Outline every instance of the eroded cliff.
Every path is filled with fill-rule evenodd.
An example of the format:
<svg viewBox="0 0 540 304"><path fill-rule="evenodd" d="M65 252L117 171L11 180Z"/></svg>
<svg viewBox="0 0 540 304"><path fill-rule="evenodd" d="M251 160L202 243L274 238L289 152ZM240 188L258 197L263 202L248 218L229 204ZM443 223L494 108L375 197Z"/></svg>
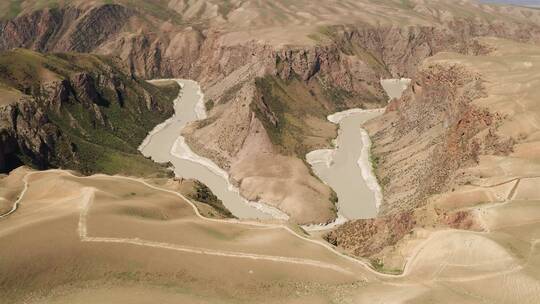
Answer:
<svg viewBox="0 0 540 304"><path fill-rule="evenodd" d="M516 43L512 41L491 38L480 40L493 51L480 56L461 55L454 53L441 53L425 61L417 73L412 85L402 98L391 103L384 115L366 124L373 141L372 152L377 174L384 192L384 199L379 218L349 222L327 235L329 241L360 256L375 258L379 266L386 263L401 270L406 260L407 246L422 238L421 234L440 229L461 229L487 232L522 225L520 217L512 213L502 216L498 207L519 201L519 192L524 190L519 181L535 177L538 172L536 146L538 109L534 102L537 78L533 76L538 47ZM507 226L498 225L496 220L485 218L495 214L504 217Z"/></svg>
<svg viewBox="0 0 540 304"><path fill-rule="evenodd" d="M0 54L0 90L9 94L3 94L0 110L0 133L2 152L1 170L6 171L23 162L41 169L56 167L75 169L83 173L106 172L142 173L156 166L137 154L137 148L149 130L172 114L172 102L179 90L173 87L161 90L137 78L123 72L122 65L107 58L90 55L59 54L55 55L44 55L26 50L19 49Z"/></svg>

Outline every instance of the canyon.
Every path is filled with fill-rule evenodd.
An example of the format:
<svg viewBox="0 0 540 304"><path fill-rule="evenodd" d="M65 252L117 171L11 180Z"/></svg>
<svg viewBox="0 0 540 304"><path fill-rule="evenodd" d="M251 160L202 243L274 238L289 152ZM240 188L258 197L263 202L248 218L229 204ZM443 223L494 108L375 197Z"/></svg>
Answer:
<svg viewBox="0 0 540 304"><path fill-rule="evenodd" d="M166 90L160 90L140 79L129 77L122 69L122 65L109 59L91 55L77 55L69 54L45 55L22 49L17 49L0 54L0 90L4 104L0 108L0 142L2 153L0 172L7 172L21 164L28 164L40 169L59 167L74 169L87 174L98 172L119 173L114 167L117 163L132 164L133 172L159 171L156 166L138 155L136 148L151 127L164 119L173 110L170 102L178 88L171 87ZM124 171L127 175L132 172Z"/></svg>
<svg viewBox="0 0 540 304"><path fill-rule="evenodd" d="M367 132L360 127L368 121L384 113L385 108L369 110L352 109L332 114L327 117L328 121L339 125L338 137L333 140L334 149L322 149L309 152L306 156L306 160L311 166L315 174L336 192L338 218L330 226L338 226L348 220L373 218L377 216L382 200L382 194L377 178L372 171L377 164L377 160L371 154L371 141ZM381 84L391 100L400 98L403 92L410 84L410 79L382 79ZM316 225L307 227L307 229L324 229Z"/></svg>
<svg viewBox="0 0 540 304"><path fill-rule="evenodd" d="M275 9L263 3L230 1L226 9L217 1L170 2L166 5L155 3L150 11L142 1L127 7L123 1L110 3L74 1L52 8L36 6L27 1L21 1L21 14L0 24L0 50L21 46L43 52L89 52L117 56L127 67L129 73L148 79L178 77L199 80L209 108L207 119L189 126L184 132L185 141L197 154L210 159L227 172L244 197L252 201L263 201L283 211L297 224L331 223L336 216L331 189L312 176L308 167L302 160L307 151L328 147L337 129L324 119L331 113L355 107L378 108L388 100L378 79L414 75L417 67L425 58L441 51L455 51L466 54L482 54L490 50L474 38L492 35L524 41L537 41L540 34L537 11L514 7L494 7L471 2L463 5L441 2L426 7L422 2L406 5L398 1L379 3L357 3L352 1L318 4L305 1L294 6L282 1ZM321 14L320 7L338 10L333 15ZM347 15L350 22L345 25L339 21L341 15ZM464 11L476 13L477 19L468 18ZM302 7L302 13L295 14L296 7Z"/></svg>
<svg viewBox="0 0 540 304"><path fill-rule="evenodd" d="M182 80L171 80L180 84L182 89L178 98L174 101L175 113L172 117L154 128L143 142L139 148L142 154L158 163L170 163L177 178L186 178L198 180L208 186L223 202L224 206L233 216L244 219L258 219L279 218L287 220L287 216L277 210L264 205L260 203L250 202L241 197L237 189L230 183L228 174L211 161L193 153L185 143L184 139L180 134L187 124L206 118L206 113L204 107L203 95L197 83L193 81ZM153 83L162 83L170 80L160 80Z"/></svg>
<svg viewBox="0 0 540 304"><path fill-rule="evenodd" d="M349 222L326 236L333 243L345 247L359 255L372 256L382 260L386 258L398 268L402 267L403 257L396 257L397 253L411 235L420 229L440 229L444 227L477 231L491 231L482 218L483 208L495 208L496 202L509 202L520 187L503 190L506 178L513 181L535 175L536 118L538 114L532 99L535 93L534 55L536 47L493 38L487 38L482 41L493 47L494 52L481 56L466 56L449 53L441 53L425 61L411 86L401 99L395 100L388 106L385 114L365 124L373 142L373 154L378 160L376 172L383 190L384 201L378 218ZM508 221L517 226L528 225L509 215ZM508 70L494 68L501 62L505 62ZM531 166L525 171L514 169L527 163ZM505 98L515 95L520 97L511 103ZM501 185L498 194L495 185ZM491 178L502 182L490 182Z"/></svg>
<svg viewBox="0 0 540 304"><path fill-rule="evenodd" d="M368 303L375 300L408 303L535 302L539 288L538 259L538 146L539 110L537 104L540 28L540 10L518 6L486 4L471 0L294 1L142 0L44 1L15 0L0 6L0 173L0 214L16 210L0 220L0 240L20 239L0 260L8 276L0 276L0 291L15 302L96 301L95 295L82 292L88 286L109 300L122 300L135 288L166 299L195 301L200 293L215 301L277 303L321 302ZM326 181L308 153L333 149L339 126L326 118L330 115L359 108L368 113L387 107L370 121L352 119L341 122L371 138L368 158L382 195L376 208L343 219L340 208L339 186ZM38 256L55 256L54 237L60 237L69 270L59 272L60 260L27 265ZM240 206L258 206L275 211L271 220L259 213L231 219ZM397 94L403 85L382 79L410 79L403 95ZM76 233L82 217L91 219L84 234ZM18 260L15 252L32 247L32 252ZM24 293L14 294L21 275ZM76 287L65 284L76 277L83 278ZM227 286L214 291L203 287L210 284ZM56 168L74 170L84 176L61 170L35 171ZM34 235L33 224L48 232ZM35 272L54 275L50 282ZM89 259L86 265L73 251ZM52 189L41 193L35 189L46 186ZM228 194L238 205L228 205ZM107 298L109 287L117 298ZM153 282L143 288L135 282ZM144 81L152 79L176 79L172 81ZM356 194L348 200L365 200ZM128 259L115 255L116 248ZM205 169L205 175L190 174Z"/></svg>

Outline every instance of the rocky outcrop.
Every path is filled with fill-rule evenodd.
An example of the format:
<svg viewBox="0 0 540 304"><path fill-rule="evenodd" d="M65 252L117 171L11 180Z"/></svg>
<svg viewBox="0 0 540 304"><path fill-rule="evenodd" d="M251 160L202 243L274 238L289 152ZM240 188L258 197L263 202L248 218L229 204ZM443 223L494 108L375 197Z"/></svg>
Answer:
<svg viewBox="0 0 540 304"><path fill-rule="evenodd" d="M1 138L0 146L4 147L2 152L3 158L12 161L16 154L23 155L32 161L33 165L41 169L46 168L58 158L59 146L66 143L66 138L63 137L57 126L51 123L48 116L37 104L33 98L26 97L13 105L9 105L0 109L0 121L2 137ZM74 159L72 151L63 151L62 161L74 161ZM1 167L2 170L13 169L14 163L4 163Z"/></svg>
<svg viewBox="0 0 540 304"><path fill-rule="evenodd" d="M362 50L375 59L377 64L383 66L392 77L397 78L406 76L413 77L423 60L440 52L447 51L471 55L478 55L485 54L491 50L488 46L479 43L476 38L492 36L526 42L540 42L540 27L534 24L519 24L503 22L492 23L476 22L466 19L454 19L443 24L430 26L422 25L404 27L400 26L392 26L336 27L334 38L345 52L352 52Z"/></svg>
<svg viewBox="0 0 540 304"><path fill-rule="evenodd" d="M87 9L71 7L44 9L9 20L0 25L0 49L7 50L14 48L27 48L36 50L41 52L62 51L90 52L103 43L118 34L128 20L134 13L122 5L102 5Z"/></svg>
<svg viewBox="0 0 540 304"><path fill-rule="evenodd" d="M158 89L142 81L123 74L119 68L97 57L72 55L44 56L28 51L18 50L1 54L3 64L0 67L5 73L0 76L2 87L13 86L12 90L26 92L21 98L0 108L0 143L2 155L0 166L3 173L22 162L42 169L57 167L76 169L85 173L94 173L99 162L99 150L103 153L118 151L136 154L136 149L149 130L168 116L172 111L171 101L174 97L174 91L170 96L160 93ZM17 79L19 73L29 72L9 64L10 59L16 64L21 61L30 60L42 61L32 70L37 74L30 82ZM47 75L48 80L41 78L38 74ZM68 66L72 70L64 70Z"/></svg>
<svg viewBox="0 0 540 304"><path fill-rule="evenodd" d="M304 81L319 77L324 79L327 84L355 95L384 100L384 94L377 82L380 77L412 76L423 59L441 51L455 51L463 53L481 53L487 50L473 38L484 36L495 36L523 41L537 41L540 36L540 30L535 23L490 22L456 17L428 26L421 23L404 26L393 26L389 24L332 25L316 35L323 37L313 45L293 46L253 40L253 37L236 43L231 43L227 27L207 28L160 21L149 17L148 13L133 7L129 8L120 4L69 6L40 10L0 23L0 50L22 47L44 52L93 52L118 56L128 65L132 72L146 78L183 77L200 80L206 89L210 89L214 84L235 73L249 74L250 79L268 74L287 79L296 75ZM157 34L156 28L161 28L161 33Z"/></svg>
<svg viewBox="0 0 540 304"><path fill-rule="evenodd" d="M405 212L397 215L379 217L375 219L360 220L348 222L341 226L338 230L327 233L324 237L329 243L346 249L357 256L364 257L369 257L379 252L390 244L394 244L400 240L415 227L416 221L412 212Z"/></svg>
<svg viewBox="0 0 540 304"><path fill-rule="evenodd" d="M509 140L497 139L495 144L487 137L478 138L479 133L493 134L499 122L504 118L500 115L471 105L472 100L485 96L481 76L459 65L444 65L437 64L426 66L419 71L411 87L400 100L396 100L389 108L386 115L365 125L372 137L374 143L372 151L378 159L377 172L382 187L385 200L380 211L382 215L414 210L422 204L428 196L450 189L454 183L460 182L460 176L455 175L459 169L476 163L480 154L495 153L494 147L500 147L502 154L509 149L504 142ZM394 180L393 176L401 176Z"/></svg>
<svg viewBox="0 0 540 304"><path fill-rule="evenodd" d="M262 41L255 41L252 37L237 43L231 43L227 26L214 28L190 26L159 20L139 9L118 4L66 6L35 11L0 23L0 50L22 47L44 52L64 52L69 51L94 52L119 56L139 75L148 78L167 77L171 76L196 78L211 83L234 72L248 63L262 65L267 73L287 78L293 73L307 80L318 74L330 76L333 85L352 92L357 84L358 72L374 72L375 76L411 76L420 62L425 58L441 51L457 51L463 53L477 53L485 50L472 38L486 36L495 36L523 41L538 40L540 31L535 23L512 23L506 20L492 22L457 17L435 22L429 26L422 23L397 26L386 24L377 25L368 23L349 25L330 25L321 33L315 33L323 38L313 45L304 44L294 47ZM337 71L346 72L344 68L351 67L348 61L359 58L364 65L339 77L333 74ZM156 29L161 27L161 34L157 34Z"/></svg>
<svg viewBox="0 0 540 304"><path fill-rule="evenodd" d="M511 153L516 142L514 138L501 135L498 131L505 119L504 115L490 109L479 106L472 102L487 97L484 81L481 75L460 64L439 62L432 63L428 60L418 71L410 86L401 99L392 101L384 115L369 122L365 126L372 138L372 150L373 158L376 162L376 173L383 191L384 199L380 209L378 219L353 221L328 234L327 238L336 244L361 256L371 256L377 254L385 247L394 245L417 226L444 226L460 229L481 230L472 211L460 210L439 210L427 204L435 194L450 193L456 189L470 183L473 178L463 169L477 166L482 155L507 155ZM379 231L392 231L390 235Z"/></svg>

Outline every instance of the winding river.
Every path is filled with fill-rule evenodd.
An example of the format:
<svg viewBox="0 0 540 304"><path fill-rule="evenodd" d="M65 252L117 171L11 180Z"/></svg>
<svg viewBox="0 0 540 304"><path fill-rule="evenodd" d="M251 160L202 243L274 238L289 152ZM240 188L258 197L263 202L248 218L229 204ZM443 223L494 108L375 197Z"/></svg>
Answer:
<svg viewBox="0 0 540 304"><path fill-rule="evenodd" d="M329 226L336 226L348 220L372 218L376 216L382 199L381 189L373 172L370 157L371 142L368 133L360 127L365 122L382 114L384 109L369 110L354 109L329 115L327 120L339 125L338 138L334 141L336 149L325 149L312 151L306 155L306 160L312 167L316 175L333 189L338 197L338 219ZM380 81L390 99L399 98L410 83L410 79L388 79ZM332 227L314 225L305 228L309 230L327 229Z"/></svg>
<svg viewBox="0 0 540 304"><path fill-rule="evenodd" d="M166 81L176 81L182 88L180 95L174 102L175 114L168 120L154 128L143 142L139 148L143 155L159 163L165 163L170 162L174 168L175 176L190 179L197 179L209 187L215 195L221 199L226 208L237 217L243 219L268 219L272 218L287 219L285 214L276 209L261 203L247 201L240 195L238 189L229 183L228 174L210 160L199 156L192 152L181 135L182 129L191 122L206 118L203 94L197 82L189 80L173 79L175 80L157 80L153 82Z"/></svg>
<svg viewBox="0 0 540 304"><path fill-rule="evenodd" d="M206 118L203 94L197 82L189 80L176 79L154 80L154 82L175 81L183 88L174 103L175 115L153 129L138 149L145 155L159 163L172 163L176 177L196 179L207 185L222 201L232 214L241 219L288 219L287 215L277 209L258 202L249 202L240 195L238 189L230 184L228 173L221 169L212 161L196 154L189 148L181 134L182 129L189 123ZM382 114L384 109L369 110L354 109L329 115L327 120L340 125L338 137L335 141L335 149L316 150L306 155L306 159L312 166L315 173L338 194L338 219L330 225L322 226L304 227L311 230L324 229L341 224L351 219L372 218L377 214L382 197L381 190L373 173L369 157L370 141L367 132L360 127L366 121ZM398 98L411 80L405 79L380 80L390 98Z"/></svg>

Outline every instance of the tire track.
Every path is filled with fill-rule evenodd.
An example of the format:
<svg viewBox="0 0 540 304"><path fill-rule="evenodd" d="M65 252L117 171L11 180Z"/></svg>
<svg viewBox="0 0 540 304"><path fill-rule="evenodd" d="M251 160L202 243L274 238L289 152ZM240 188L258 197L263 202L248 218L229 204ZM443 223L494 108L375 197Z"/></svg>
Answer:
<svg viewBox="0 0 540 304"><path fill-rule="evenodd" d="M17 199L14 203L10 211L2 215L0 215L0 220L1 220L8 217L12 214L16 212L24 196L27 191L29 186L28 179L31 175L39 173L39 171L35 172L31 172L25 175L23 178L24 187Z"/></svg>
<svg viewBox="0 0 540 304"><path fill-rule="evenodd" d="M406 261L403 272L399 274L393 274L381 273L372 268L368 263L340 252L330 244L303 236L286 225L231 219L213 219L202 216L193 202L182 194L175 191L159 187L137 178L120 176L110 176L101 174L85 177L75 175L71 172L57 169L53 170L30 172L23 178L25 186L12 211L0 216L0 219L7 217L16 211L28 188L28 177L40 173L57 173L77 179L88 179L97 178L126 180L138 183L155 190L171 194L180 198L191 206L196 216L203 221L225 224L248 226L266 229L282 229L293 236L324 248L339 257L361 267L366 271L374 275L373 279L378 280L385 278L390 279L404 278L410 275L418 261L420 253L425 249L430 241L447 233L455 232L455 229L450 229L435 231L420 244L416 246L412 253ZM209 255L257 260L263 260L295 264L299 264L333 270L347 275L359 275L359 273L337 265L314 260L286 257L253 254L237 252L223 251L201 248L197 248L137 239L124 239L101 237L88 237L87 218L95 189L86 187L83 191L83 203L81 204L80 221L77 229L82 242L120 243L179 251L184 252ZM494 273L472 277L470 281L503 274ZM481 234L486 233L468 231L468 233ZM385 284L391 285L396 283L381 281ZM462 279L469 280L466 278L452 278L458 281Z"/></svg>
<svg viewBox="0 0 540 304"><path fill-rule="evenodd" d="M336 265L314 260L290 257L265 255L212 249L186 246L182 246L177 244L150 241L137 238L124 238L94 237L88 236L87 220L94 197L95 189L91 188L82 188L82 201L78 225L79 238L83 242L110 243L125 244L177 251L196 254L209 255L222 257L241 258L256 260L260 260L310 266L331 270L348 275L355 275L352 272Z"/></svg>

